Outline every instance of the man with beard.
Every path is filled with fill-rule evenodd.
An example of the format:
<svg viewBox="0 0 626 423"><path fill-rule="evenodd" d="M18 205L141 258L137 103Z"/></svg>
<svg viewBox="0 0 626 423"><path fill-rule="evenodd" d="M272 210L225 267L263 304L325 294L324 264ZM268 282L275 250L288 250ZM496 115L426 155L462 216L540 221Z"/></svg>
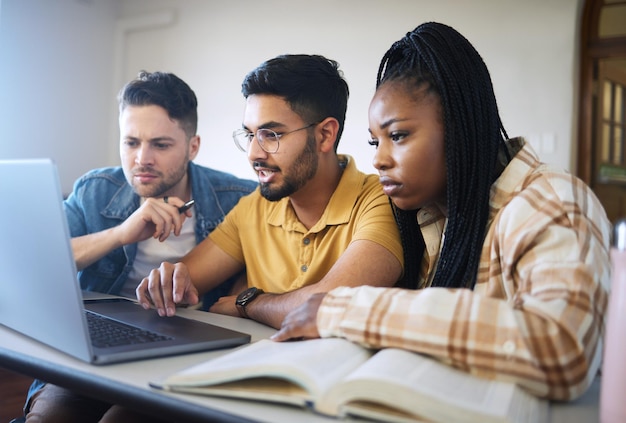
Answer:
<svg viewBox="0 0 626 423"><path fill-rule="evenodd" d="M197 165L192 162L199 150L200 138L197 134L197 99L191 88L174 74L140 72L137 78L129 82L119 94L119 115L121 167L102 168L90 171L75 182L73 191L64 203L70 231L72 247L82 289L135 298L135 289L143 277L163 260L177 260L205 238L224 218L226 214L241 198L254 190L257 185L254 181L240 179L230 174ZM27 421L72 422L142 420L143 416L110 404L88 399L60 387L36 380L31 387L25 409ZM208 307L220 296L230 293L232 279L206 294L203 306ZM183 206L193 199L195 203L185 210Z"/></svg>
<svg viewBox="0 0 626 423"><path fill-rule="evenodd" d="M199 243L214 229L241 197L253 191L257 185L252 181L237 178L233 175L193 164L200 147L200 138L197 134L197 99L190 87L175 75L161 72L149 73L142 71L135 80L130 81L119 94L119 115L121 167L92 170L78 180L64 205L72 238L72 245L82 289L126 296L134 298L137 285L150 270L164 260L177 260ZM193 206L182 213L179 208L193 199Z"/></svg>
<svg viewBox="0 0 626 423"><path fill-rule="evenodd" d="M173 316L176 304L195 304L203 294L233 275L246 269L247 283L238 284L239 295L221 297L209 311L250 318L278 329L286 313L302 304L312 293L325 292L339 286L393 286L402 275L403 258L399 234L388 199L384 194L376 176L359 172L351 156L337 154L337 146L343 130L348 98L348 87L336 62L317 55L282 55L265 62L246 76L241 87L246 101L242 128L233 133L236 145L245 152L260 181L260 189L240 201L213 232L178 263L164 262L144 279L137 289L138 299L146 309L153 304L161 315Z"/></svg>

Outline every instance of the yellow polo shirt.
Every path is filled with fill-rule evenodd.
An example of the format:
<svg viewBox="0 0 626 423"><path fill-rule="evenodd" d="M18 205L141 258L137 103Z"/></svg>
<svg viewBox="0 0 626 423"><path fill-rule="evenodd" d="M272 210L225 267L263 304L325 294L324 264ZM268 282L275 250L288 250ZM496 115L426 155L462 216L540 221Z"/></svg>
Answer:
<svg viewBox="0 0 626 423"><path fill-rule="evenodd" d="M246 264L249 285L258 287L267 292L280 293L291 291L317 282L323 278L352 241L359 240L370 240L386 248L403 264L403 253L398 231L387 196L383 192L376 175L366 175L357 169L351 156L339 155L340 161L347 163L340 181L319 221L309 231L298 219L287 197L274 203L262 197L258 188L251 194L241 198L239 202L227 215L224 220L209 236L216 244L235 259Z"/></svg>

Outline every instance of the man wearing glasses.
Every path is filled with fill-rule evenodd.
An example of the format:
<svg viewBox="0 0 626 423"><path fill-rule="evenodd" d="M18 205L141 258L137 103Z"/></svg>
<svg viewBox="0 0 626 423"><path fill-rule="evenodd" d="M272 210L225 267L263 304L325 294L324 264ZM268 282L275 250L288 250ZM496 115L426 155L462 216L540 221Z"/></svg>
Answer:
<svg viewBox="0 0 626 423"><path fill-rule="evenodd" d="M393 286L402 274L402 248L390 205L375 175L366 175L358 170L351 156L337 155L337 147L343 130L348 96L348 87L336 62L317 55L283 55L265 62L246 76L241 87L246 101L242 128L232 133L237 147L245 153L258 176L259 189L239 202L210 236L175 264L165 262L142 281L137 290L138 299L146 308L154 303L160 315L173 316L176 304L195 304L203 293L245 269L247 274L247 285L238 286L239 294L221 298L209 311L250 318L278 329L286 313L301 304L313 293L326 292L336 287L362 285Z"/></svg>

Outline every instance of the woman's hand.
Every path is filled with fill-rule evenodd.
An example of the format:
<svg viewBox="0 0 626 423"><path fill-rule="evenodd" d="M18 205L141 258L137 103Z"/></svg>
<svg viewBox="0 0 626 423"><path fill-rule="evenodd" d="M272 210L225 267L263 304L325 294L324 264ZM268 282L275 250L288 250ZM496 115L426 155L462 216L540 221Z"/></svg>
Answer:
<svg viewBox="0 0 626 423"><path fill-rule="evenodd" d="M310 296L307 301L295 309L288 313L282 323L279 331L270 338L275 341L284 341L298 339L304 339L319 338L319 334L316 323L317 313L321 303L326 293L318 293Z"/></svg>

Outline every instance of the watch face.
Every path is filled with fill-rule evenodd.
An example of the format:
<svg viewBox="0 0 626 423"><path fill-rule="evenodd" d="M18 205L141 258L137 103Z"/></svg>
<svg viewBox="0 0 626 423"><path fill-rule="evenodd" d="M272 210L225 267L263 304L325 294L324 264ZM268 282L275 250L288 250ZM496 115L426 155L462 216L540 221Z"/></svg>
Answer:
<svg viewBox="0 0 626 423"><path fill-rule="evenodd" d="M241 298L240 296L240 300L244 302L248 300L254 296L256 292L256 289L254 288L250 288L243 292Z"/></svg>
<svg viewBox="0 0 626 423"><path fill-rule="evenodd" d="M238 296L236 300L236 304L243 305L244 305L255 297L260 293L258 289L255 287L251 287L253 288L249 288L244 291Z"/></svg>

